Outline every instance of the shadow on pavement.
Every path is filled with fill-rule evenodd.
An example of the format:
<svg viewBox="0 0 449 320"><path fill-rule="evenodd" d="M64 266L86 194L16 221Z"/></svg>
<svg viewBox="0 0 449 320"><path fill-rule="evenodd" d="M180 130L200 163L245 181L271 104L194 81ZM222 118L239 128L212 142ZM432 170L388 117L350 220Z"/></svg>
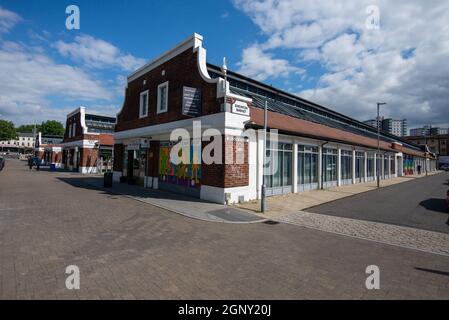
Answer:
<svg viewBox="0 0 449 320"><path fill-rule="evenodd" d="M192 218L214 222L260 222L266 219L234 208L185 195L164 190L157 190L144 188L140 186L114 182L112 188L103 188L103 177L58 177L59 180L74 187L99 191L109 195L120 195L127 196L146 203L160 207L167 210L179 213Z"/></svg>
<svg viewBox="0 0 449 320"><path fill-rule="evenodd" d="M103 188L103 177L58 177L58 179L75 187L93 190L102 191L107 194L122 195L137 197L145 197L158 199L179 200L201 203L212 203L207 201L177 193L161 190L148 189L133 185L129 185L125 183L121 183L113 182L113 188Z"/></svg>
<svg viewBox="0 0 449 320"><path fill-rule="evenodd" d="M421 206L428 210L444 213L448 214L449 213L448 211L447 202L445 199L431 198L420 202L420 206Z"/></svg>
<svg viewBox="0 0 449 320"><path fill-rule="evenodd" d="M449 272L436 270L424 268L416 267L413 269L417 270L431 273L447 276L449 276Z"/></svg>

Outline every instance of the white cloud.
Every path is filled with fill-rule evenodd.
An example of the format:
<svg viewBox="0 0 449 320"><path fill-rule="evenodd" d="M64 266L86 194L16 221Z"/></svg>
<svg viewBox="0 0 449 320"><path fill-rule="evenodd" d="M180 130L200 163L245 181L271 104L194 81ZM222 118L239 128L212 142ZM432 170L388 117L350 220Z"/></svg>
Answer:
<svg viewBox="0 0 449 320"><path fill-rule="evenodd" d="M258 80L262 81L270 77L276 78L277 77L285 77L292 73L303 73L303 69L289 65L289 61L282 59L275 59L269 54L265 52L257 45L254 45L244 49L242 56L242 60L239 64L239 72L249 77L252 77Z"/></svg>
<svg viewBox="0 0 449 320"><path fill-rule="evenodd" d="M80 69L69 65L57 63L40 51L27 48L20 44L13 42L5 42L0 48L0 100L0 112L1 116L19 123L32 121L33 118L39 119L60 118L73 108L50 108L49 98L61 97L67 99L93 101L108 101L114 95L98 81L92 78Z"/></svg>
<svg viewBox="0 0 449 320"><path fill-rule="evenodd" d="M0 34L9 32L17 23L21 21L21 17L15 13L6 9L5 9L0 6Z"/></svg>
<svg viewBox="0 0 449 320"><path fill-rule="evenodd" d="M362 119L372 118L375 114L375 103L382 99L389 103L383 110L384 115L408 119L412 126L427 123L449 125L449 65L446 60L449 55L449 3L444 0L424 2L418 0L402 1L372 0L354 1L278 0L234 0L235 6L245 12L260 29L266 41L259 45L261 55L270 50L272 59L283 50L296 51L300 62L319 61L326 72L320 77L316 88L299 92L302 96L331 107L348 115ZM366 7L373 4L378 5L380 12L380 29L374 30L366 28L367 13ZM413 54L407 57L402 56L403 51L412 50Z"/></svg>
<svg viewBox="0 0 449 320"><path fill-rule="evenodd" d="M80 61L91 67L99 68L116 67L127 71L131 71L136 69L144 64L145 60L137 58L130 54L125 54L118 48L109 42L86 35L75 36L74 42L68 43L61 41L57 41L54 45L63 56L72 58L78 61Z"/></svg>

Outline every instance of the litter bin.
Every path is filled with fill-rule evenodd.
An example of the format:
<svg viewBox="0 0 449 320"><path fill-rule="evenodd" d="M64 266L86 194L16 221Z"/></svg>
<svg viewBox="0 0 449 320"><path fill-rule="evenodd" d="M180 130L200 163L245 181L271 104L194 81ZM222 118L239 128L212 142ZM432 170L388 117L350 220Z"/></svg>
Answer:
<svg viewBox="0 0 449 320"><path fill-rule="evenodd" d="M104 174L104 187L107 188L112 188L113 173L111 172L107 172L105 173Z"/></svg>

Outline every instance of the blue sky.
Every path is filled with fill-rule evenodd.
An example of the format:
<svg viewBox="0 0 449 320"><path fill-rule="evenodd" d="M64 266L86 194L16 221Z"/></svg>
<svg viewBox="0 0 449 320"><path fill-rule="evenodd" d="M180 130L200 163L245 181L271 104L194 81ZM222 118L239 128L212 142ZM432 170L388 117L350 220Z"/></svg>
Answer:
<svg viewBox="0 0 449 320"><path fill-rule="evenodd" d="M435 1L434 8L426 7L418 1L410 1L405 4L391 4L387 1L345 1L331 5L326 1L290 0L245 0L145 1L141 0L89 1L46 1L0 0L0 80L4 84L0 91L0 118L7 118L18 124L54 118L62 121L67 113L80 105L101 113L113 114L119 110L122 103L125 77L135 68L172 47L194 32L202 33L209 63L220 64L224 55L231 69L325 105L361 120L372 118L375 112L375 103L381 99L389 103L384 112L385 116L409 119L411 126L424 124L445 125L449 124L448 87L444 74L448 74L446 64L441 62L449 47L448 40L441 40L436 30L444 30L448 9L445 1ZM81 10L81 30L69 30L65 29L66 7L75 3ZM373 2L378 6L381 20L380 30L370 30L366 28L367 8ZM400 10L401 16L388 14Z"/></svg>

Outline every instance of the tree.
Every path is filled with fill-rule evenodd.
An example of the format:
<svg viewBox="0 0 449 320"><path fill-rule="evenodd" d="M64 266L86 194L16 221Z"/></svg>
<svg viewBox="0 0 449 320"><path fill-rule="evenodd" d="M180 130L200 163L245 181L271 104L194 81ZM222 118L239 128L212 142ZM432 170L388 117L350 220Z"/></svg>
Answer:
<svg viewBox="0 0 449 320"><path fill-rule="evenodd" d="M56 135L63 136L65 131L63 125L59 122L54 120L49 120L45 122L43 122L40 126L40 132L42 132L42 135Z"/></svg>
<svg viewBox="0 0 449 320"><path fill-rule="evenodd" d="M1 120L0 118L0 140L9 140L16 139L17 135L16 130L13 123L11 121Z"/></svg>
<svg viewBox="0 0 449 320"><path fill-rule="evenodd" d="M26 125L22 125L17 128L16 131L20 133L33 133L34 128L34 124L24 124ZM41 125L36 125L36 133L39 132L40 126Z"/></svg>

